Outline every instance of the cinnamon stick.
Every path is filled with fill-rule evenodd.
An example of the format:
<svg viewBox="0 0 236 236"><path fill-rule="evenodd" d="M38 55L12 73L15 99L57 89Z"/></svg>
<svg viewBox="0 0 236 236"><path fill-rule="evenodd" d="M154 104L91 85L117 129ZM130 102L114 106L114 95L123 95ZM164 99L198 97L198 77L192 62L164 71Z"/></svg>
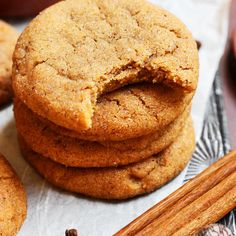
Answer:
<svg viewBox="0 0 236 236"><path fill-rule="evenodd" d="M116 236L127 235L135 235L144 228L152 222L158 218L160 218L160 223L186 206L202 195L232 173L236 171L236 150L234 150L213 164L200 174L173 193L156 205L151 208L128 225L115 234Z"/></svg>
<svg viewBox="0 0 236 236"><path fill-rule="evenodd" d="M227 176L234 172L236 168L236 164L234 160L232 160L225 165L221 167L217 170L209 175L209 178L205 181L201 183L198 187L194 188L193 189L190 193L186 195L175 203L174 205L169 207L167 211L163 212L163 214L159 217L158 218L158 224L160 224L168 218L176 214L183 208L188 205L199 197L203 195L205 193L211 188L212 188L225 178Z"/></svg>
<svg viewBox="0 0 236 236"><path fill-rule="evenodd" d="M195 235L198 232L205 226L211 224L212 222L216 222L222 218L222 216L226 215L229 211L233 210L236 204L236 199L235 195L236 189L236 185L233 189L228 192L221 198L210 207L206 210L202 212L198 216L198 217L191 221L175 233L174 232L173 236Z"/></svg>
<svg viewBox="0 0 236 236"><path fill-rule="evenodd" d="M204 212L207 212L209 208L218 202L225 197L227 197L227 193L235 189L236 183L236 171L233 173L218 184L215 187L208 191L200 197L177 213L177 214L165 219L161 224L159 221L159 219L157 219L147 226L136 235L138 236L145 235L149 235L149 236L153 235L172 236L175 232L179 230L182 232L181 236L190 236L186 232L188 228L187 225L204 214ZM219 217L221 218L225 215L222 215L222 211L218 212L217 211L210 215L206 215L210 223L214 223L215 217L216 219ZM221 203L221 207L224 213L228 213L232 208L226 201L223 206ZM194 226L199 230L205 226L204 222L197 220L198 224ZM234 193L235 202L236 204L236 190Z"/></svg>

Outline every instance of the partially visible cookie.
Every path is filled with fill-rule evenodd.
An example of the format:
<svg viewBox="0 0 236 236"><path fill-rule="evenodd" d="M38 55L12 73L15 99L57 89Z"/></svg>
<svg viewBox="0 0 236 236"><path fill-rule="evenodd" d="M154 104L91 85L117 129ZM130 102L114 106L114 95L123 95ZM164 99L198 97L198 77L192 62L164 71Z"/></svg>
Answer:
<svg viewBox="0 0 236 236"><path fill-rule="evenodd" d="M19 179L14 171L10 165L4 157L0 153L0 236L12 236L16 235L24 221L26 216L26 196L25 191Z"/></svg>
<svg viewBox="0 0 236 236"><path fill-rule="evenodd" d="M67 190L98 198L107 199L125 199L150 192L165 184L179 174L187 164L195 147L194 134L192 123L189 121L181 134L174 143L158 155L155 155L139 163L128 165L128 166L112 168L80 168L66 167L40 155L34 152L24 143L23 139L19 137L20 144L23 155L34 168L51 183L57 186Z"/></svg>
<svg viewBox="0 0 236 236"><path fill-rule="evenodd" d="M10 101L12 97L11 79L12 71L12 56L18 35L18 34L14 28L8 24L1 20L0 21L0 106Z"/></svg>
<svg viewBox="0 0 236 236"><path fill-rule="evenodd" d="M147 1L138 0L69 0L60 2L48 8L31 21L18 40L13 59L13 87L16 94L31 110L56 124L76 131L85 130L92 127L93 123L92 118L96 109L98 100L101 95L129 84L145 81L152 83L161 83L170 84L174 87L178 87L187 92L195 91L198 79L198 53L195 41L186 26L178 19L166 10L152 4Z"/></svg>
<svg viewBox="0 0 236 236"><path fill-rule="evenodd" d="M27 144L30 148L46 157L50 158L56 162L69 166L78 167L102 167L126 165L130 163L137 162L161 151L172 143L176 139L183 128L186 122L188 122L189 110L188 109L169 125L154 133L134 139L129 140L108 142L104 144L97 142L86 141L62 135L54 131L40 121L35 114L31 111L22 103L18 102L14 102L14 111L17 129Z"/></svg>

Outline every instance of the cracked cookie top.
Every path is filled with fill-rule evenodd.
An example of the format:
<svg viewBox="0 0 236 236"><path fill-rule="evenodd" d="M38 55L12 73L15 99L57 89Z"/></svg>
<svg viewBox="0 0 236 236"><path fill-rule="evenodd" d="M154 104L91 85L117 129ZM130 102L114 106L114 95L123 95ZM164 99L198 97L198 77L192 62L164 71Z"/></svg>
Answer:
<svg viewBox="0 0 236 236"><path fill-rule="evenodd" d="M151 134L136 138L122 141L92 142L66 136L52 129L44 123L22 103L16 100L14 102L14 113L18 134L20 134L29 147L36 152L42 154L42 155L66 166L75 167L101 167L120 166L138 162L160 152L169 146L178 136L189 118L189 107L174 121L171 124L156 132Z"/></svg>
<svg viewBox="0 0 236 236"><path fill-rule="evenodd" d="M99 96L109 91L114 90L127 84L145 81L152 83L164 82L182 88L186 91L194 91L197 85L198 73L198 57L196 44L190 33L182 23L170 13L145 1L136 0L68 0L59 3L47 9L34 19L23 33L18 41L13 59L14 63L13 70L13 87L15 92L23 102L27 104L33 111L59 125L77 131L90 128L92 124L92 118Z"/></svg>

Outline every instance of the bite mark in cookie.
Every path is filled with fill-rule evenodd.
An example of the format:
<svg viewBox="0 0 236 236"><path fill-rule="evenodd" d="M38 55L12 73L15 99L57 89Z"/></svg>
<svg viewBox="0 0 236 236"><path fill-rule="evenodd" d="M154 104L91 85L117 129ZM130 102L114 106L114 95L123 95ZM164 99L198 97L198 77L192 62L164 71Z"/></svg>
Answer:
<svg viewBox="0 0 236 236"><path fill-rule="evenodd" d="M96 0L92 1L70 0L61 2L47 9L34 19L20 37L14 55L14 72L13 85L15 94L36 113L59 125L75 131L86 130L92 126L92 119L98 98L103 94L128 84L144 81L151 83L166 83L180 87L187 92L196 90L198 75L198 55L195 41L183 23L167 11L142 0Z"/></svg>

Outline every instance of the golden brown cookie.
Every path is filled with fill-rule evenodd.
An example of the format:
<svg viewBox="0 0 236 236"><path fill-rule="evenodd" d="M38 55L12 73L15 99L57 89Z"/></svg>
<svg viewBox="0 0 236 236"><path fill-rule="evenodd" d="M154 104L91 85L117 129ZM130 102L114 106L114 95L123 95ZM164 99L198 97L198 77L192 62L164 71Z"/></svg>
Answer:
<svg viewBox="0 0 236 236"><path fill-rule="evenodd" d="M92 128L85 131L76 132L60 127L45 119L41 118L41 121L49 126L57 132L67 136L76 137L84 140L97 141L116 141L125 140L142 136L158 131L162 129L174 120L184 111L191 101L193 93L187 94L183 94L183 92L178 89L174 89L168 86L159 84L155 85L142 83L144 84L131 85L114 91L108 94L101 96L97 104L97 108L94 114Z"/></svg>
<svg viewBox="0 0 236 236"><path fill-rule="evenodd" d="M45 10L33 20L23 33L18 41L13 59L14 63L13 76L13 87L16 94L31 110L57 124L72 130L78 131L92 127L92 117L96 108L96 104L100 95L116 89L127 84L145 81L152 83L164 83L180 87L187 92L196 90L198 75L198 54L195 40L184 24L169 12L146 1L138 0L69 0L60 2Z"/></svg>
<svg viewBox="0 0 236 236"><path fill-rule="evenodd" d="M14 111L17 129L29 147L36 152L40 153L42 155L67 166L78 167L102 167L126 165L130 163L137 162L161 151L172 143L178 136L184 126L189 115L189 109L188 109L169 125L160 131L138 138L124 141L110 142L105 143L105 145L98 142L85 141L61 135L43 124L24 104L18 101L14 103Z"/></svg>
<svg viewBox="0 0 236 236"><path fill-rule="evenodd" d="M161 140L164 141L166 147L169 139L169 138L166 137L172 137L175 139L173 136L178 135L186 123L187 119L191 118L187 116L190 114L191 106L189 105L182 114L181 114L173 121L169 124L165 126L161 129L150 134L134 138L118 141L100 141L101 144L107 147L112 147L121 150L131 150L133 149L138 150L142 150L146 148L152 143L157 141L158 139L159 145L161 144Z"/></svg>
<svg viewBox="0 0 236 236"><path fill-rule="evenodd" d="M18 177L15 172L5 158L0 154L0 236L15 236L19 230L25 219L26 215L26 196L25 191Z"/></svg>
<svg viewBox="0 0 236 236"><path fill-rule="evenodd" d="M181 134L173 144L158 155L155 155L139 163L133 164L127 166L114 168L90 168L86 169L80 168L66 167L50 160L30 150L21 138L19 138L21 149L24 156L33 167L52 184L67 190L98 198L109 199L125 199L153 191L171 180L181 172L188 162L195 147L193 126L189 121L186 127Z"/></svg>
<svg viewBox="0 0 236 236"><path fill-rule="evenodd" d="M18 34L14 28L8 24L1 20L0 21L0 106L10 101L12 97L11 79L12 71L12 56L14 49L18 36Z"/></svg>

